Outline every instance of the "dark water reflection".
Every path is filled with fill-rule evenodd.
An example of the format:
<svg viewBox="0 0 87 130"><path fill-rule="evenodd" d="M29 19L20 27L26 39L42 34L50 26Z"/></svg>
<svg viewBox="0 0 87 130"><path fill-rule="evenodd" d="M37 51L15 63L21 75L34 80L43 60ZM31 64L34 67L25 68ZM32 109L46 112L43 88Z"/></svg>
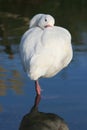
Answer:
<svg viewBox="0 0 87 130"><path fill-rule="evenodd" d="M28 29L28 26L29 20L32 15L42 11L46 13L46 12L51 14L55 17L56 21L56 25L62 26L65 27L70 30L70 31L72 35L72 44L74 52L74 56L72 61L70 65L62 71L56 76L52 78L46 79L41 79L40 82L41 85L43 90L42 95L42 99L39 105L39 108L42 112L42 114L50 113L54 113L60 117L63 117L66 122L67 122L70 129L71 130L82 130L87 129L87 17L87 13L86 4L83 2L82 6L76 4L75 6L69 2L70 6L62 4L62 6L59 6L58 1L56 4L56 0L55 0L54 5L51 1L44 5L41 9L40 5L39 8L36 12L37 6L35 10L28 13L29 10L21 13L17 10L13 15L13 11L5 12L1 12L4 10L1 10L0 15L0 130L16 130L19 128L21 121L23 117L29 110L33 105L35 93L34 89L34 85L33 81L30 80L24 72L21 63L19 56L19 51L18 49L21 35ZM48 3L50 3L50 7L56 7L48 9L49 5ZM45 11L44 9L45 6Z"/></svg>
<svg viewBox="0 0 87 130"><path fill-rule="evenodd" d="M38 107L40 100L41 97L40 96L36 96L35 102L34 105L28 114L25 115L22 120L20 125L19 130L30 130L28 129L37 130L69 130L68 126L67 125L64 120L64 119L57 115L52 113L48 113L40 112L38 111Z"/></svg>

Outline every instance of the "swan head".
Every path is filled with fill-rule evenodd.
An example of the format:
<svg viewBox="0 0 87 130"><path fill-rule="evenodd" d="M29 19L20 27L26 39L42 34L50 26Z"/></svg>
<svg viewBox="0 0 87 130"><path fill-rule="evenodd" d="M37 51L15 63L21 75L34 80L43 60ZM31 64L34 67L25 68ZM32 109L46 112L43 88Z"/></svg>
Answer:
<svg viewBox="0 0 87 130"><path fill-rule="evenodd" d="M55 22L54 18L50 15L44 14L38 14L36 15L31 19L29 27L31 28L39 26L37 27L40 27L42 29L49 27L50 27L54 26Z"/></svg>
<svg viewBox="0 0 87 130"><path fill-rule="evenodd" d="M38 23L38 26L43 29L47 28L48 27L53 27L55 23L55 22L54 18L50 15L43 15L40 19Z"/></svg>

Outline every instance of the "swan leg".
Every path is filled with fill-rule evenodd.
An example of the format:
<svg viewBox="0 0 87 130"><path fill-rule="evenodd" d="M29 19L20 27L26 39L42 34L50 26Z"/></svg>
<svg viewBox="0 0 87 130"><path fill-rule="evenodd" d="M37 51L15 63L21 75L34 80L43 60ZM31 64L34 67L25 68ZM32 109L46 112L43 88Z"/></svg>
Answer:
<svg viewBox="0 0 87 130"><path fill-rule="evenodd" d="M41 95L41 90L38 80L36 80L35 83L35 87L37 95Z"/></svg>
<svg viewBox="0 0 87 130"><path fill-rule="evenodd" d="M41 95L36 95L34 106L34 107L38 107L39 103L41 99Z"/></svg>

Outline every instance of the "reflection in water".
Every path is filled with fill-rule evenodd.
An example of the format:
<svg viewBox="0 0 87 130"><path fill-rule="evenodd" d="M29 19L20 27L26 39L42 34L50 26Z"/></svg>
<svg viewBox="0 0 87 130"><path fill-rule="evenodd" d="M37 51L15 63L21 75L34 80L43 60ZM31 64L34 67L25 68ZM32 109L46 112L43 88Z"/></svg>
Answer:
<svg viewBox="0 0 87 130"><path fill-rule="evenodd" d="M6 25L2 24L0 26L0 36L3 40L2 39L3 44L5 47L4 51L8 54L10 59L14 58L13 57L13 52L11 48L11 45L8 39L8 33L6 27Z"/></svg>
<svg viewBox="0 0 87 130"><path fill-rule="evenodd" d="M9 44L5 46L5 50L4 50L8 55L9 53L9 58L12 59L14 58L13 51L12 53L11 44L10 46Z"/></svg>
<svg viewBox="0 0 87 130"><path fill-rule="evenodd" d="M3 110L2 105L0 105L0 112L4 111Z"/></svg>
<svg viewBox="0 0 87 130"><path fill-rule="evenodd" d="M30 130L28 129L35 130L69 130L69 129L63 118L62 118L57 115L52 113L48 113L40 112L38 110L38 105L40 101L40 96L36 96L35 102L34 105L29 113L24 116L21 122L19 130Z"/></svg>
<svg viewBox="0 0 87 130"><path fill-rule="evenodd" d="M0 76L0 96L5 96L7 93L8 88L10 88L15 91L16 94L23 94L22 86L23 86L22 78L20 73L16 70L9 70L11 71L10 73L8 68L7 67L7 71L4 67L0 66L0 73L1 71Z"/></svg>
<svg viewBox="0 0 87 130"><path fill-rule="evenodd" d="M6 75L5 76L6 70L2 67L0 65L0 96L2 96L6 95L7 86L6 85L4 79Z"/></svg>

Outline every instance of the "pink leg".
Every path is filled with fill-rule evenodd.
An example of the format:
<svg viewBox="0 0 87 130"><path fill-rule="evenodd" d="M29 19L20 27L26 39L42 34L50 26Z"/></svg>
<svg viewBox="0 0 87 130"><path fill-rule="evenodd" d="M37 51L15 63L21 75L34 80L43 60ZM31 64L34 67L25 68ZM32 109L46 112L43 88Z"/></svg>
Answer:
<svg viewBox="0 0 87 130"><path fill-rule="evenodd" d="M35 87L37 95L41 95L41 89L37 79L35 82Z"/></svg>
<svg viewBox="0 0 87 130"><path fill-rule="evenodd" d="M34 106L34 107L38 107L39 103L41 99L41 95L36 95Z"/></svg>

